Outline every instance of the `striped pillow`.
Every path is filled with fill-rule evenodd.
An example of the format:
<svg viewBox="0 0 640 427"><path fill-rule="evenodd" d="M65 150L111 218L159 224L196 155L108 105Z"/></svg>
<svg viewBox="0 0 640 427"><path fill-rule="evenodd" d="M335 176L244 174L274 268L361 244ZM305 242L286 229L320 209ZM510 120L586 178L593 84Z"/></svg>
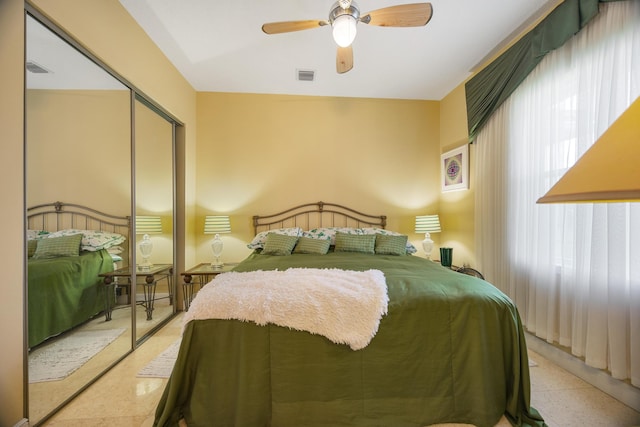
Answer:
<svg viewBox="0 0 640 427"><path fill-rule="evenodd" d="M406 255L407 252L406 247L408 236L404 235L391 235L377 234L375 242L375 254L394 255Z"/></svg>
<svg viewBox="0 0 640 427"><path fill-rule="evenodd" d="M264 247L261 253L265 255L290 255L295 245L298 240L298 236L290 236L281 234L273 233L267 233L265 240Z"/></svg>
<svg viewBox="0 0 640 427"><path fill-rule="evenodd" d="M72 235L50 238L39 239L37 245L34 255L33 253L33 259L41 259L68 256L78 256L80 251L80 246L83 236L81 233Z"/></svg>
<svg viewBox="0 0 640 427"><path fill-rule="evenodd" d="M304 237L300 237L292 253L309 254L319 254L323 255L327 253L330 247L331 242L329 238L322 239L318 238L312 238L302 236Z"/></svg>
<svg viewBox="0 0 640 427"><path fill-rule="evenodd" d="M335 236L335 252L357 252L374 254L376 234L366 235L360 235L348 234L340 232L337 232Z"/></svg>

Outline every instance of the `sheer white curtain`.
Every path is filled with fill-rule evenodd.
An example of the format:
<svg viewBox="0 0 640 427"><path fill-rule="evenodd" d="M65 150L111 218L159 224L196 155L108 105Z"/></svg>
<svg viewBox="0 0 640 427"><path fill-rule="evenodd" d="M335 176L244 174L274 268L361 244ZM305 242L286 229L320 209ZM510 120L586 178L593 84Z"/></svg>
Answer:
<svg viewBox="0 0 640 427"><path fill-rule="evenodd" d="M494 115L478 136L476 151L476 245L479 264L487 279L504 291L516 302L527 329L542 339L568 347L573 354L584 358L587 365L608 370L616 379L630 379L633 385L640 386L640 203L537 205L537 201L640 94L640 1L623 1L602 4L600 15L565 45L548 56Z"/></svg>

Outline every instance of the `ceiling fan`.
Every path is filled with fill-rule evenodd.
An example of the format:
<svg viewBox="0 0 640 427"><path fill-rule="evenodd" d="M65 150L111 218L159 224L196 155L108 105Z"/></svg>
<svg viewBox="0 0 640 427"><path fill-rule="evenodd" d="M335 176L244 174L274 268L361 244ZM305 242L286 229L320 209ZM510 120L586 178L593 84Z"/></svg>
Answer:
<svg viewBox="0 0 640 427"><path fill-rule="evenodd" d="M265 23L262 27L262 31L267 34L276 34L311 29L324 26L331 25L333 29L333 38L338 45L336 61L337 73L345 73L353 68L353 51L351 45L356 35L356 27L358 22L365 24L387 27L414 27L426 25L431 19L433 12L431 3L420 3L397 5L375 10L362 15L356 3L351 0L338 0L331 8L328 20L308 20Z"/></svg>

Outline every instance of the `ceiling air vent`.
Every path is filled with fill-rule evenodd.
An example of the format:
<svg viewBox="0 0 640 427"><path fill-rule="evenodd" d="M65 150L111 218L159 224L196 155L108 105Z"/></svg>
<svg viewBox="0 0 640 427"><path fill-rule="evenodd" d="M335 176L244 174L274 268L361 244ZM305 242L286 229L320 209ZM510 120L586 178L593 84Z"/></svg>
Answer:
<svg viewBox="0 0 640 427"><path fill-rule="evenodd" d="M33 61L27 61L26 64L26 68L29 72L39 74L44 74L51 73L51 71L47 69Z"/></svg>
<svg viewBox="0 0 640 427"><path fill-rule="evenodd" d="M297 70L297 79L300 81L314 81L315 73L315 71L311 70Z"/></svg>

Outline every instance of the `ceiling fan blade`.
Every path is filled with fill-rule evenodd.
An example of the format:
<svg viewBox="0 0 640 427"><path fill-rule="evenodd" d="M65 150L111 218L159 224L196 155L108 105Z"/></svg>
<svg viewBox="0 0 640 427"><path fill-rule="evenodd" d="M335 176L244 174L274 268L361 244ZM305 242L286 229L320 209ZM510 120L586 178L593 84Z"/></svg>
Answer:
<svg viewBox="0 0 640 427"><path fill-rule="evenodd" d="M267 34L275 34L298 31L310 29L320 27L328 24L328 21L316 20L306 20L302 21L287 21L281 22L265 23L262 27L262 31Z"/></svg>
<svg viewBox="0 0 640 427"><path fill-rule="evenodd" d="M341 74L350 71L353 67L353 50L351 45L347 47L338 47L337 52L336 60L336 64L337 72Z"/></svg>
<svg viewBox="0 0 640 427"><path fill-rule="evenodd" d="M407 27L424 26L429 22L433 14L433 9L431 3L416 3L412 4L407 4L388 7L372 11L360 18L360 22L371 25L393 27Z"/></svg>

